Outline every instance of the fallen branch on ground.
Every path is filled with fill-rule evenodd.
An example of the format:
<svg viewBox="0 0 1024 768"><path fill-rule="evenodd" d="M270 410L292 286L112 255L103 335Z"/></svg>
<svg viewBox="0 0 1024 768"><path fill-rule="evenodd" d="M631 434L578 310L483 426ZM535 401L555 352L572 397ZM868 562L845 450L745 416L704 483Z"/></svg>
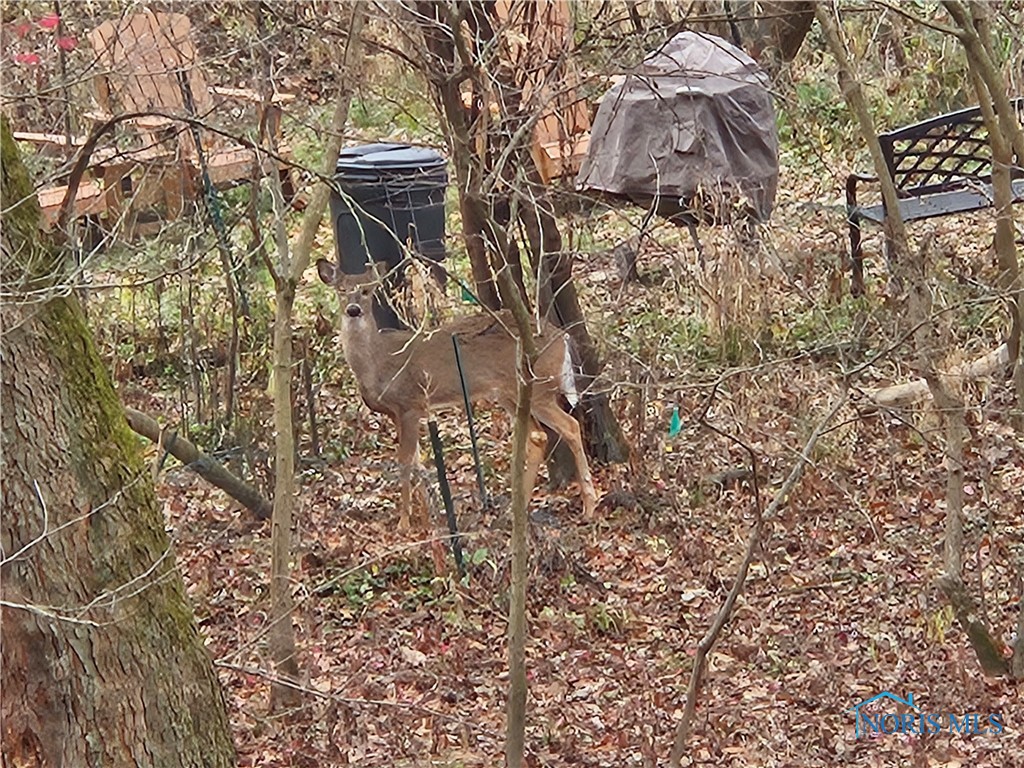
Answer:
<svg viewBox="0 0 1024 768"><path fill-rule="evenodd" d="M931 395L927 382L923 378L865 392L870 402L867 407L888 408L906 407L924 399L929 399ZM1004 343L994 350L975 360L960 366L946 375L969 381L975 380L994 374L1009 363L1008 346Z"/></svg>
<svg viewBox="0 0 1024 768"><path fill-rule="evenodd" d="M129 426L134 432L163 446L166 451L180 460L183 464L242 504L251 511L258 520L265 520L270 517L272 509L271 502L262 496L257 489L235 476L213 458L199 450L194 444L172 432L161 435L161 426L153 419L140 411L125 407L125 413Z"/></svg>

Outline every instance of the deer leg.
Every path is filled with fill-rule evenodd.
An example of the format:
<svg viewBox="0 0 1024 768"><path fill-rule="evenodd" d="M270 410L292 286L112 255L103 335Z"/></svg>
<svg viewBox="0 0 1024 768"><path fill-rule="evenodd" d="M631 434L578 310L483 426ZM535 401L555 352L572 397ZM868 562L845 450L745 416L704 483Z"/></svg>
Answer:
<svg viewBox="0 0 1024 768"><path fill-rule="evenodd" d="M532 497L535 487L540 465L544 458L547 441L547 435L536 422L532 421L526 444L526 457L524 471L524 485L526 490L527 504Z"/></svg>
<svg viewBox="0 0 1024 768"><path fill-rule="evenodd" d="M582 441L581 431L575 419L561 409L556 401L535 401L532 411L535 419L555 432L567 443L573 453L580 484L584 515L588 518L592 518L596 509L597 497Z"/></svg>
<svg viewBox="0 0 1024 768"><path fill-rule="evenodd" d="M399 527L403 530L410 528L410 511L412 507L412 473L418 462L419 413L406 413L395 420L398 433L398 460L400 468L400 480L401 486Z"/></svg>

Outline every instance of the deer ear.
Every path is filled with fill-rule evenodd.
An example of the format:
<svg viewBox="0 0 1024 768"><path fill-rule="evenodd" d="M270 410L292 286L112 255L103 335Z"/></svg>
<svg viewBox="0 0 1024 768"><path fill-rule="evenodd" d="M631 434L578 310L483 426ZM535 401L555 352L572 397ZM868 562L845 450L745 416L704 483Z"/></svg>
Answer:
<svg viewBox="0 0 1024 768"><path fill-rule="evenodd" d="M317 260L317 270L321 281L328 285L336 286L337 270L334 264L324 259Z"/></svg>
<svg viewBox="0 0 1024 768"><path fill-rule="evenodd" d="M389 267L386 261L368 261L362 265L362 272L350 276L363 283L370 282L377 282L385 275L389 273Z"/></svg>

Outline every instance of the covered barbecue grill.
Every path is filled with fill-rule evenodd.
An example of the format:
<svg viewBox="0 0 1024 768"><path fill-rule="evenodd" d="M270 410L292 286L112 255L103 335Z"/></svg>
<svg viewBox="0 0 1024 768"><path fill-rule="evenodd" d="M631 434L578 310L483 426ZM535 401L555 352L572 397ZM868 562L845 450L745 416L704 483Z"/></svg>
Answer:
<svg viewBox="0 0 1024 768"><path fill-rule="evenodd" d="M745 210L758 221L770 216L778 183L778 138L767 76L744 51L716 36L689 31L676 35L660 49L649 54L633 72L604 95L593 124L589 147L577 178L577 189L605 197L624 199L643 206L657 205L657 213L679 224L722 219L721 212L740 196Z"/></svg>

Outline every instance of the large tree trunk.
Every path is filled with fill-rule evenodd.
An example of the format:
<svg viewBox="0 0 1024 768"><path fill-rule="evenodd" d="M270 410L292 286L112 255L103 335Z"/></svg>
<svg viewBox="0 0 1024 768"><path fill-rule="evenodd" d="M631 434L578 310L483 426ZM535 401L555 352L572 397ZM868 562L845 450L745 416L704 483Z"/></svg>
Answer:
<svg viewBox="0 0 1024 768"><path fill-rule="evenodd" d="M494 224L512 231L510 213L516 211L526 230L534 274L540 287L541 313L566 329L574 339L583 373L581 412L588 452L601 463L624 462L629 451L606 394L590 390L602 367L572 280L572 259L563 253L561 235L537 172L529 172L529 193L523 193L522 169L534 166L528 148L530 133L521 131L533 116L522 102L522 88L504 62L480 61L491 54L479 41L475 50L451 32L465 24L481 41L489 41L496 35L490 16L492 7L474 2L459 7L425 2L418 4L429 65L423 67L437 92L456 169L468 250L479 297L486 306L511 305L504 282L500 281L496 292L494 276L509 264L522 297L527 298L515 239L510 238L511 247L504 249L494 240ZM572 477L574 465L569 450L556 448L549 469L552 481L558 486ZM472 80L476 99L483 100L468 113L461 98L461 82ZM498 174L505 181L496 188L482 188L483 180L493 171L495 158L505 158ZM492 69L497 73L483 88L481 72ZM491 101L502 106L498 116L491 115Z"/></svg>
<svg viewBox="0 0 1024 768"><path fill-rule="evenodd" d="M539 183L539 174L531 174L533 194L523 202L521 218L534 254L534 269L540 289L541 313L566 330L572 338L578 355L582 376L578 385L581 393L582 419L588 453L601 463L620 463L628 460L628 447L606 393L594 388L596 378L603 370L596 344L587 327L572 277L572 257L563 251L563 241L544 189ZM553 481L570 480L573 465L571 452L563 447L559 473L549 464Z"/></svg>
<svg viewBox="0 0 1024 768"><path fill-rule="evenodd" d="M733 42L757 60L768 73L774 77L796 56L814 21L814 3L809 0L762 0L755 2L748 0L697 0L686 6L683 19L672 32L685 27L697 29L715 34Z"/></svg>
<svg viewBox="0 0 1024 768"><path fill-rule="evenodd" d="M150 480L106 370L98 356L74 294L57 289L18 301L6 300L0 309L3 328L0 373L2 408L2 522L0 528L2 595L2 746L5 765L80 766L162 765L187 766L229 766L236 762L222 693L185 595ZM2 125L2 199L23 202L4 212L2 277L6 296L24 286L46 291L58 269L57 259L38 241L38 208L5 120Z"/></svg>

